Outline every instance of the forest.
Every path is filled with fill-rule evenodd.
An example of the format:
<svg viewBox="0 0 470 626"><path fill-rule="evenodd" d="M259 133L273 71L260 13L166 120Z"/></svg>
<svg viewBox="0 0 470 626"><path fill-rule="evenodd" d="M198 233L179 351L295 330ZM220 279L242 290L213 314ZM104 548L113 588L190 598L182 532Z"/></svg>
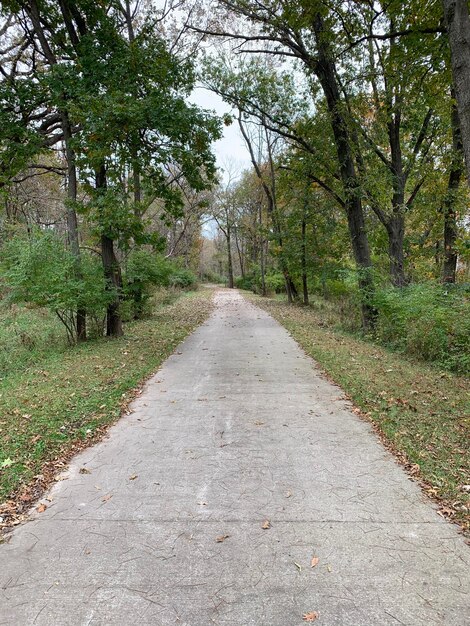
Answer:
<svg viewBox="0 0 470 626"><path fill-rule="evenodd" d="M1 97L1 286L4 302L48 309L62 321L70 344L103 335L121 336L124 321L145 316L147 303L155 286L191 287L198 279L221 281L260 293L285 293L290 303L330 300L351 330L362 329L381 341L462 372L468 371L469 198L462 135L468 116L468 81L453 71L447 14L440 2L338 2L329 4L305 2L219 2L214 11L202 2L180 2L163 6L150 2L38 2L2 2ZM228 125L238 125L252 165L240 172L217 164L211 147ZM227 113L221 116L191 103L188 96L200 84L226 102ZM455 39L466 20L456 15ZM460 118L456 88L463 106L465 125Z"/></svg>
<svg viewBox="0 0 470 626"><path fill-rule="evenodd" d="M91 370L79 359L96 358L105 372L126 354L130 377L112 391L114 416L118 397L149 373L209 311L209 298L197 285L207 283L254 292L261 306L274 307L281 302L302 315L311 310L318 324L369 346L381 346L414 361L426 361L444 376L470 373L470 23L465 0L358 1L274 0L169 0L2 0L0 18L0 375L10 390L29 372L62 372L68 395L75 365L86 380ZM248 167L218 161L213 147L229 128L236 128L246 150ZM67 395L75 412L70 438L93 431L100 421L80 422L83 413ZM8 477L4 493L9 493L32 470L26 462ZM212 95L214 107L203 108L191 99L196 87ZM106 377L89 382L96 415ZM44 459L43 444L23 428L34 458ZM12 445L0 460L7 469L19 444L15 425ZM68 426L57 434L58 417L52 427L57 446L62 446ZM150 355L148 341L156 331L164 333ZM17 416L24 410L10 404L5 412Z"/></svg>

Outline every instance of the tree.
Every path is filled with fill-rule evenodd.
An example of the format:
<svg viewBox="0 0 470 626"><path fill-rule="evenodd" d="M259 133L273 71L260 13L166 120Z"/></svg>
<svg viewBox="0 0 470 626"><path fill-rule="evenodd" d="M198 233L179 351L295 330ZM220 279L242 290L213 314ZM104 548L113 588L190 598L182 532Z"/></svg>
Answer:
<svg viewBox="0 0 470 626"><path fill-rule="evenodd" d="M467 176L470 185L470 21L468 4L467 0L442 0L444 12L444 19L446 24L451 54L453 81L459 116L460 120L462 141L467 167Z"/></svg>

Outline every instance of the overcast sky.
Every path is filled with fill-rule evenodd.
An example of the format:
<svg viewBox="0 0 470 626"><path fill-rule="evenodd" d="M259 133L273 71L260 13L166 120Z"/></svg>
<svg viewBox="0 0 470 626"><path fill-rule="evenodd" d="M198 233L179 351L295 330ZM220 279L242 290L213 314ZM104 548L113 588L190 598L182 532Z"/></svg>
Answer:
<svg viewBox="0 0 470 626"><path fill-rule="evenodd" d="M250 167L251 165L249 154L239 131L238 125L235 121L231 126L223 126L223 138L214 143L213 149L217 158L217 163L220 168L224 169L228 162L233 162L235 169L241 171ZM190 98L190 101L206 109L215 111L219 115L226 113L230 113L230 107L217 95L202 87L197 87Z"/></svg>

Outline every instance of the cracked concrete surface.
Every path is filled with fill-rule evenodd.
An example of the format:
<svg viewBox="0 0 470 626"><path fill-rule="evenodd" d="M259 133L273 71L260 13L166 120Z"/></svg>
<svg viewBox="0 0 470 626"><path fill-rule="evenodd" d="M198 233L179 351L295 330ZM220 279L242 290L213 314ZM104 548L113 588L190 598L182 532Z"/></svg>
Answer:
<svg viewBox="0 0 470 626"><path fill-rule="evenodd" d="M106 440L82 453L72 462L66 479L52 487L48 509L14 531L10 541L0 547L0 624L50 626L146 625L225 626L294 626L303 624L302 615L315 610L319 615L317 623L325 626L470 625L469 550L454 526L444 521L378 441L369 425L352 413L339 388L326 381L285 330L264 312L249 304L236 292L218 291L215 313L168 359L132 406L133 412L112 428ZM314 555L320 559L316 567L309 566ZM269 530L261 528L265 520L272 522Z"/></svg>

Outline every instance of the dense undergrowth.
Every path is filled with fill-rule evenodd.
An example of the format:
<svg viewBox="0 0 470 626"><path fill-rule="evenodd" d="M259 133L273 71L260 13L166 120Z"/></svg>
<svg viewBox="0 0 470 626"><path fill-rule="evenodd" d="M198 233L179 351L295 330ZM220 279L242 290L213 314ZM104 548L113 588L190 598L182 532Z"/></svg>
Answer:
<svg viewBox="0 0 470 626"><path fill-rule="evenodd" d="M101 338L73 347L68 347L62 330L53 315L43 310L16 309L10 324L17 326L17 332L11 333L4 329L0 337L0 353L4 353L0 385L0 502L15 494L24 507L35 497L30 485L40 476L45 464L93 441L94 435L118 417L132 390L164 361L182 339L206 318L211 309L212 290L202 289L193 292L159 291L153 301L153 314L148 318L127 323L124 337L116 339ZM17 507L11 500L0 507L0 515L6 523ZM30 353L24 339L30 333L35 339L35 347ZM3 327L8 314L3 311Z"/></svg>
<svg viewBox="0 0 470 626"><path fill-rule="evenodd" d="M470 455L468 449L470 437L470 380L421 361L404 356L338 327L343 316L331 302L318 299L309 307L293 306L278 298L264 298L257 295L249 295L255 304L266 310L285 326L302 347L343 390L374 424L414 475L425 483L427 492L441 502L444 513L462 525L466 530L470 530ZM468 322L456 319L455 324Z"/></svg>

